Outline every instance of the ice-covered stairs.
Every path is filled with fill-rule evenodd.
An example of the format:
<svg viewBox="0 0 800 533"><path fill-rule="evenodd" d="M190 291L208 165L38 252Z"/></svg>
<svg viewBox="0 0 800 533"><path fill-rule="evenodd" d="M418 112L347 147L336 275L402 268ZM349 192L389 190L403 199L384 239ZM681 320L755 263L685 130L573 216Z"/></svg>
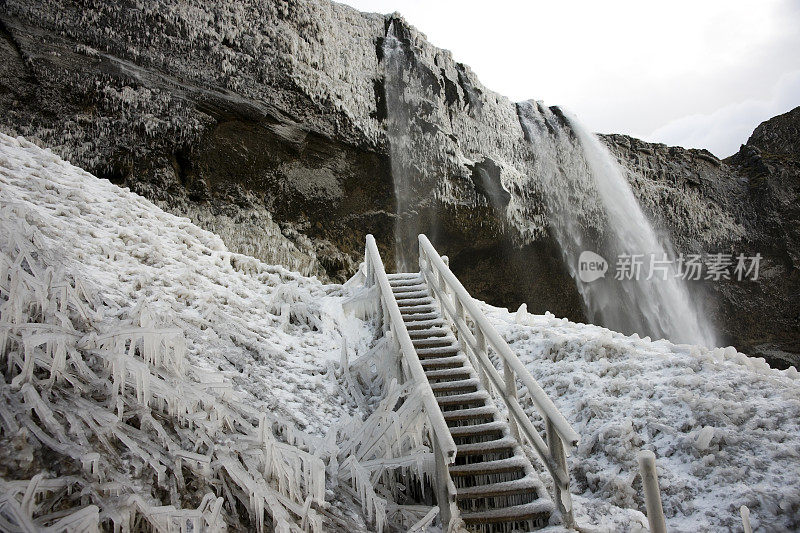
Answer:
<svg viewBox="0 0 800 533"><path fill-rule="evenodd" d="M449 467L450 475L457 489L456 501L466 526L472 531L496 532L529 531L547 525L553 506L530 462L524 454L503 415L499 412L451 330L441 315L423 278L417 273L388 274L391 287L410 337L457 447L456 464Z"/></svg>

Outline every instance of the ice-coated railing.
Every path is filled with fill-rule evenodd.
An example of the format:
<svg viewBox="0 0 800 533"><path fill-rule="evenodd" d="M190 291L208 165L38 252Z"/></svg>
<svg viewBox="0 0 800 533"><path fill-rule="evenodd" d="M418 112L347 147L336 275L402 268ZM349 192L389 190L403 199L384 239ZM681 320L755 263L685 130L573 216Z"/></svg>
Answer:
<svg viewBox="0 0 800 533"><path fill-rule="evenodd" d="M554 500L562 514L565 525L573 525L569 472L566 462L565 448L572 449L579 441L579 436L572 428L535 379L484 315L475 301L447 265L424 234L419 234L419 260L421 272L448 320L455 328L460 345L471 361L486 389L502 399L508 409L510 425L517 438L524 437L536 451L545 466L553 478ZM527 389L534 404L544 420L546 431L546 443L519 403L517 381L521 382ZM493 349L503 367L503 376L489 358L488 347Z"/></svg>
<svg viewBox="0 0 800 533"><path fill-rule="evenodd" d="M384 331L390 332L399 358L399 364L403 378L419 384L423 395L423 404L429 423L432 445L434 449L436 469L435 487L444 531L451 531L451 525L458 523L459 512L456 503L456 490L447 467L455 462L456 446L427 378L422 367L394 295L373 235L367 235L365 255L365 287L378 286Z"/></svg>

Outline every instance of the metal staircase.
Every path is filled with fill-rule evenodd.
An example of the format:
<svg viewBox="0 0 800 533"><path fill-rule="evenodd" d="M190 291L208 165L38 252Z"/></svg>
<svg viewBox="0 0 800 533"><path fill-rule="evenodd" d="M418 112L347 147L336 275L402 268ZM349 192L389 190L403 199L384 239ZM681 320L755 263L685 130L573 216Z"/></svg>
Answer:
<svg viewBox="0 0 800 533"><path fill-rule="evenodd" d="M405 324L432 390L456 445L456 461L448 470L456 488L456 501L465 525L472 531L529 531L547 525L553 506L531 464L512 435L510 425L498 410L448 325L442 317L425 281L420 274L393 274L388 277Z"/></svg>
<svg viewBox="0 0 800 533"><path fill-rule="evenodd" d="M436 463L436 492L445 531L509 532L534 530L548 525L554 513L566 527L572 525L569 479L564 450L577 445L578 437L541 388L493 327L424 235L420 235L420 272L387 275L373 237L368 235L365 262L366 287L377 286L385 331L391 332L398 355L400 374L406 379L424 384L425 406ZM516 397L519 384L526 388L545 422L546 443L525 413ZM553 478L553 498L548 494L529 458L530 450L534 450ZM502 367L502 376L489 357L490 350ZM506 407L502 413L498 405Z"/></svg>

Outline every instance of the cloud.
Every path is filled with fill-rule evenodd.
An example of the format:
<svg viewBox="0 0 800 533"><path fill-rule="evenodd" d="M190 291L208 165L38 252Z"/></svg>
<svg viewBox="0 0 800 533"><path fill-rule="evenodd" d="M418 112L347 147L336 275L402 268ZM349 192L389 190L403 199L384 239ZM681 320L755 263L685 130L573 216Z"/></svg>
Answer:
<svg viewBox="0 0 800 533"><path fill-rule="evenodd" d="M690 148L705 148L719 157L726 157L735 153L748 138L758 124L776 115L789 111L800 104L800 70L796 70L781 77L774 87L768 99L750 99L724 106L708 114L695 114L676 119L657 129L647 136L645 140Z"/></svg>

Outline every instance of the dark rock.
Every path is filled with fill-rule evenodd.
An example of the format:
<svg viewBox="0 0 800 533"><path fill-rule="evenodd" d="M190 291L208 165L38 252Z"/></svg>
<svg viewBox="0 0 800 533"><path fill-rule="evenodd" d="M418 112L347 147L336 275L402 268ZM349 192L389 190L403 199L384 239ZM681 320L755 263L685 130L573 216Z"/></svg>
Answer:
<svg viewBox="0 0 800 533"><path fill-rule="evenodd" d="M511 200L511 195L503 186L501 179L501 168L492 160L488 158L474 164L471 168L472 172L471 177L477 193L483 196L493 208L499 211L504 210Z"/></svg>
<svg viewBox="0 0 800 533"><path fill-rule="evenodd" d="M362 257L365 233L374 233L387 265L394 264L394 229L398 219L391 172L384 39L390 29L400 41L403 54L409 160L397 162L413 183L419 206L408 215L451 260L451 266L477 298L514 308L524 301L533 312L548 311L583 322L583 306L548 225L539 182L529 174L532 153L518 120L516 104L484 87L470 69L435 47L399 16L364 15L337 3L310 0L221 2L213 0L186 10L178 0L155 0L144 9L131 3L80 3L69 0L7 0L0 5L0 129L39 141L75 164L134 191L222 236L231 249L338 282L353 273ZM696 293L708 295L708 308L727 342L779 365L798 361L800 232L798 217L798 109L760 125L739 153L721 162L707 152L648 143L621 135L601 136L629 172L632 189L655 225L681 252L724 251L765 256L758 282L702 284Z"/></svg>

